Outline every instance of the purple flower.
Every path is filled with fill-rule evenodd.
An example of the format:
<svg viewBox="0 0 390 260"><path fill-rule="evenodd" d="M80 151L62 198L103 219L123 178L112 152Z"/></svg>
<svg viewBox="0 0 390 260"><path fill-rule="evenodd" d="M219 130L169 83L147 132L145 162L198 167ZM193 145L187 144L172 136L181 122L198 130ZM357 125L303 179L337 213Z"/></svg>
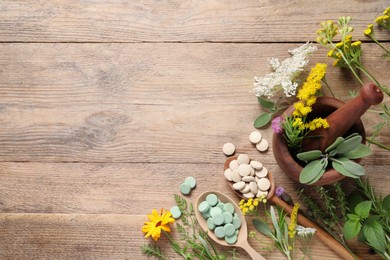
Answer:
<svg viewBox="0 0 390 260"><path fill-rule="evenodd" d="M275 191L275 195L278 197L281 197L282 196L284 192L284 188L280 186L278 187L277 187Z"/></svg>
<svg viewBox="0 0 390 260"><path fill-rule="evenodd" d="M282 121L282 117L280 116L276 117L272 120L272 122L271 126L274 132L277 133L281 133L283 130L281 125Z"/></svg>

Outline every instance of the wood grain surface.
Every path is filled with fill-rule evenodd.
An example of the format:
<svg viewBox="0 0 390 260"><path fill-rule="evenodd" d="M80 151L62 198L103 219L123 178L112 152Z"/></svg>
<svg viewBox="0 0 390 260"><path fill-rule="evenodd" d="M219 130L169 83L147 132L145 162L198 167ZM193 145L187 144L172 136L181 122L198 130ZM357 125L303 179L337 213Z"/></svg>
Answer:
<svg viewBox="0 0 390 260"><path fill-rule="evenodd" d="M220 149L225 142L235 143L238 153L246 153L262 162L274 174L276 185L282 185L296 202L295 190L300 186L285 176L276 163L271 148L265 153L259 153L247 138L253 129L253 122L262 111L252 92L253 78L270 72L267 62L269 57L287 58L288 50L315 39L315 32L322 20L335 19L342 15L352 15L355 29L354 37L367 41L361 32L389 5L389 1L364 1L360 0L336 1L271 1L259 0L237 1L224 0L104 1L38 1L4 0L0 5L0 259L148 259L139 248L151 240L143 238L141 227L152 209L169 208L175 204L173 194L179 194L179 186L188 175L197 178L197 187L187 199L192 203L202 191L214 190L235 196L223 178L223 164L226 158ZM388 151L372 146L374 153L361 161L373 186L379 193L386 194L390 183ZM381 50L375 44L364 42L363 47L363 62L383 84L390 86L390 60L383 60ZM345 101L350 99L348 92L360 86L349 72L329 66L326 79L338 97ZM318 240L313 240L314 259L338 259L338 255ZM381 120L376 113L368 112L362 117L368 136L373 132L372 127ZM326 57L327 50L319 45L319 50L310 57L310 65L320 62L331 64L332 60ZM379 259L367 254L367 248L352 240L352 249L365 259ZM181 259L170 248L167 240L163 237L159 243L171 259ZM390 131L387 125L377 139L390 146ZM259 251L266 259L286 259L276 250L271 252ZM379 30L375 33L390 49L390 34ZM261 129L264 138L271 142L272 129ZM249 243L259 250L264 242L251 239ZM346 180L342 183L350 191L352 180ZM244 251L238 251L241 259L249 259ZM383 103L390 103L388 96Z"/></svg>

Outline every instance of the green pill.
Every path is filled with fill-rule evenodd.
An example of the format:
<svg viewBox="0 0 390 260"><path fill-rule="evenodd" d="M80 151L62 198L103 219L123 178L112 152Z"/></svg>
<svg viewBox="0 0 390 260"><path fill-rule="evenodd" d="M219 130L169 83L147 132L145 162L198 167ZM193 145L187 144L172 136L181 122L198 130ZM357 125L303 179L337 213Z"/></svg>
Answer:
<svg viewBox="0 0 390 260"><path fill-rule="evenodd" d="M187 177L184 182L186 184L189 186L190 186L191 189L195 188L196 184L196 181L194 177L190 176L191 177Z"/></svg>
<svg viewBox="0 0 390 260"><path fill-rule="evenodd" d="M224 218L222 214L218 214L214 215L213 217L211 217L213 221L216 226L222 225L224 222Z"/></svg>
<svg viewBox="0 0 390 260"><path fill-rule="evenodd" d="M213 206L217 205L218 201L218 199L217 195L216 195L212 193L210 194L208 194L206 198L206 200L209 204L209 205L213 207Z"/></svg>
<svg viewBox="0 0 390 260"><path fill-rule="evenodd" d="M232 214L236 212L235 211L233 204L229 202L227 202L224 206L224 211L229 212Z"/></svg>
<svg viewBox="0 0 390 260"><path fill-rule="evenodd" d="M226 211L224 209L224 205L226 205L222 202L218 202L217 207L221 208L222 211Z"/></svg>
<svg viewBox="0 0 390 260"><path fill-rule="evenodd" d="M208 202L206 201L204 201L200 203L198 207L199 212L204 213L206 213L210 208L210 206Z"/></svg>
<svg viewBox="0 0 390 260"><path fill-rule="evenodd" d="M229 223L230 224L226 224L224 227L224 229L225 235L230 237L234 235L236 233L236 229L234 225Z"/></svg>
<svg viewBox="0 0 390 260"><path fill-rule="evenodd" d="M210 230L214 230L216 226L215 225L212 218L210 218L212 217L208 218L206 222L207 222L208 229Z"/></svg>
<svg viewBox="0 0 390 260"><path fill-rule="evenodd" d="M170 210L171 213L173 218L177 219L180 218L181 214L182 214L178 206L173 206Z"/></svg>
<svg viewBox="0 0 390 260"><path fill-rule="evenodd" d="M215 235L219 238L221 238L225 237L224 227L220 226L218 227L216 227L214 231Z"/></svg>
<svg viewBox="0 0 390 260"><path fill-rule="evenodd" d="M191 190L190 186L185 183L182 183L180 186L180 191L183 195L187 195L190 194Z"/></svg>
<svg viewBox="0 0 390 260"><path fill-rule="evenodd" d="M232 222L233 220L233 215L229 212L223 212L224 219L224 223L227 224Z"/></svg>
<svg viewBox="0 0 390 260"><path fill-rule="evenodd" d="M218 207L212 207L210 210L210 214L212 217L218 214L219 214L219 215L223 213L223 211Z"/></svg>
<svg viewBox="0 0 390 260"><path fill-rule="evenodd" d="M237 242L237 238L239 238L235 235L231 236L225 236L225 241L229 244L233 244Z"/></svg>
<svg viewBox="0 0 390 260"><path fill-rule="evenodd" d="M236 229L239 229L241 225L241 219L238 217L233 217L232 223Z"/></svg>

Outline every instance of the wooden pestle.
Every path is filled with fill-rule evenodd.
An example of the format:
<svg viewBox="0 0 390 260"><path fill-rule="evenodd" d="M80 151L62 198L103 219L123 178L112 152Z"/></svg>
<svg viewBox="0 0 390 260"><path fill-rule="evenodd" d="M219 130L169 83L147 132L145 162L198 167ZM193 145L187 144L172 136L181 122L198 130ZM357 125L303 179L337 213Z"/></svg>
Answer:
<svg viewBox="0 0 390 260"><path fill-rule="evenodd" d="M384 98L381 89L374 84L370 83L362 87L358 96L347 103L326 117L330 127L325 129L321 128L313 131L309 134L310 138L306 138L302 144L302 151L317 150L324 152L326 148L334 142L339 136L343 136L367 110L372 105L380 104Z"/></svg>

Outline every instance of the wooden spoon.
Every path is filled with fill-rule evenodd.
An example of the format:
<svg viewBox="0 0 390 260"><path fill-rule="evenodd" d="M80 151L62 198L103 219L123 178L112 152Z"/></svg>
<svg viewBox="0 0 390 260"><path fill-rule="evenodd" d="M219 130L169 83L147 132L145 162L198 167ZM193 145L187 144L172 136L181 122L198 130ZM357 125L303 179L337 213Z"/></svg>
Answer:
<svg viewBox="0 0 390 260"><path fill-rule="evenodd" d="M237 205L236 205L232 199L222 193L214 191L209 191L201 194L198 198L195 204L195 213L197 220L202 228L209 236L212 240L219 244L224 246L237 247L244 249L249 255L252 259L257 260L264 260L266 259L262 256L251 247L248 242L247 226L246 221ZM214 233L214 232L209 230L206 221L198 209L199 204L206 199L207 195L211 194L211 193L215 194L221 201L221 202L225 203L229 202L234 205L235 211L240 218L242 223L239 232L238 238L236 244L229 244L223 239L219 239Z"/></svg>
<svg viewBox="0 0 390 260"><path fill-rule="evenodd" d="M297 218L297 222L301 225L305 227L310 227L316 229L315 236L321 240L324 243L331 249L344 259L352 260L361 258L357 257L350 252L327 232L323 230L320 226L307 218L301 214L298 214ZM285 210L289 215L291 215L293 208L288 204L274 194L275 190L275 184L274 179L271 172L268 172L268 176L267 176L271 183L271 186L268 192L267 200L279 206ZM229 169L229 163L233 160L237 159L237 156L232 156L227 159L224 164L224 170ZM229 185L232 189L237 195L239 197L245 199L241 193L233 188L233 182L228 181Z"/></svg>

